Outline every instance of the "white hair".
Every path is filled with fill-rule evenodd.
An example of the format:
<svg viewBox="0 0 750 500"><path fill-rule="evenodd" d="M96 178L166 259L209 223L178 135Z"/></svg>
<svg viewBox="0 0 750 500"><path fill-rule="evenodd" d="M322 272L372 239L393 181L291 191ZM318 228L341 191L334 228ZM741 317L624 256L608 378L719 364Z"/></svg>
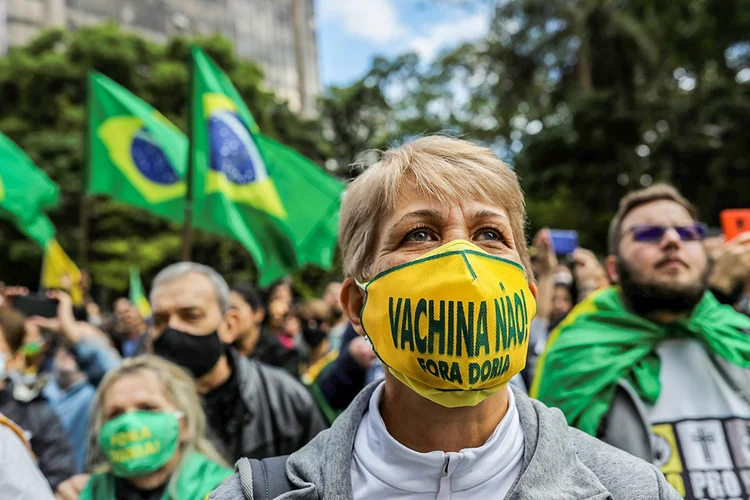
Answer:
<svg viewBox="0 0 750 500"><path fill-rule="evenodd" d="M157 289L162 285L176 280L190 274L200 274L206 276L210 281L214 287L219 305L222 314L226 313L230 308L230 290L228 285L222 276L216 271L208 266L192 262L180 262L171 265L163 269L157 274L152 283L150 296L150 300L153 304Z"/></svg>

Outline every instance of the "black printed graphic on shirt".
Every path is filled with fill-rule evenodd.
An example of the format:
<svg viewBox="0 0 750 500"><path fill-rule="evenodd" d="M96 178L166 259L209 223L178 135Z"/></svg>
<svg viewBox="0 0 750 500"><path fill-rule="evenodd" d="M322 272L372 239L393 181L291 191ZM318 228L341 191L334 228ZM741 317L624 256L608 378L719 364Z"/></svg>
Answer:
<svg viewBox="0 0 750 500"><path fill-rule="evenodd" d="M689 500L707 499L750 500L750 419L732 418L723 419L700 419L661 423L652 426L652 437L653 463L660 468L669 482L683 497Z"/></svg>

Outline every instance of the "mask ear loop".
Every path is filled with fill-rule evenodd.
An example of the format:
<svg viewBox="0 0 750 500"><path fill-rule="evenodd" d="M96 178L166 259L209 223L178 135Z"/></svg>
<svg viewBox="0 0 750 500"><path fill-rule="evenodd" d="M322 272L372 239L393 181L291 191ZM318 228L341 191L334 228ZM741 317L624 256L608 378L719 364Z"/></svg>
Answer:
<svg viewBox="0 0 750 500"><path fill-rule="evenodd" d="M367 294L367 283L362 283L358 280L355 277L355 280L354 280L356 284L361 290ZM366 333L365 332L364 338L365 340L368 344L373 350L377 355L377 353L374 348L374 346L368 334Z"/></svg>

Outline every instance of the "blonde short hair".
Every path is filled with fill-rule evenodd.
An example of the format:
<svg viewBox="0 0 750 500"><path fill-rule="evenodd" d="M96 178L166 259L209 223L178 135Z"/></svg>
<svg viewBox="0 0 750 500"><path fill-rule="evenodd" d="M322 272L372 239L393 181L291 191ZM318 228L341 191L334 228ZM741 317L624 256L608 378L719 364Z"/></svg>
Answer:
<svg viewBox="0 0 750 500"><path fill-rule="evenodd" d="M339 240L343 258L344 274L362 281L372 278L372 269L381 222L386 214L394 210L401 191L408 185L413 185L421 194L438 200L446 205L469 199L502 205L508 212L513 237L521 262L531 280L532 274L525 235L526 212L524 198L515 172L489 149L464 140L442 136L427 136L386 151L379 161L364 171L349 187L343 200L340 213Z"/></svg>
<svg viewBox="0 0 750 500"><path fill-rule="evenodd" d="M152 355L144 355L125 359L118 368L107 373L100 383L91 408L91 419L89 443L90 462L94 464L94 468L107 470L108 466L98 447L99 434L105 420L103 400L108 390L118 381L127 376L139 373L151 373L162 384L164 396L184 415L184 421L187 427L187 440L183 444L183 459L192 451L197 451L215 463L226 466L226 462L206 437L206 419L194 381L187 372L177 365L160 357ZM172 474L174 478L179 474Z"/></svg>

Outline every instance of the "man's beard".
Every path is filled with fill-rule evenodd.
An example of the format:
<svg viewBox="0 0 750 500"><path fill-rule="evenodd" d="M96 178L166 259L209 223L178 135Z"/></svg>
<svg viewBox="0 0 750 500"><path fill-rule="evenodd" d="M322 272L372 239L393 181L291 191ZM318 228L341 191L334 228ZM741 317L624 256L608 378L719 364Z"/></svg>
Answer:
<svg viewBox="0 0 750 500"><path fill-rule="evenodd" d="M639 279L638 273L633 271L620 256L617 260L617 270L619 277L619 284L628 306L637 314L641 316L648 316L655 312L688 313L699 303L707 289L708 268L694 284L686 285L651 283L642 283Z"/></svg>

